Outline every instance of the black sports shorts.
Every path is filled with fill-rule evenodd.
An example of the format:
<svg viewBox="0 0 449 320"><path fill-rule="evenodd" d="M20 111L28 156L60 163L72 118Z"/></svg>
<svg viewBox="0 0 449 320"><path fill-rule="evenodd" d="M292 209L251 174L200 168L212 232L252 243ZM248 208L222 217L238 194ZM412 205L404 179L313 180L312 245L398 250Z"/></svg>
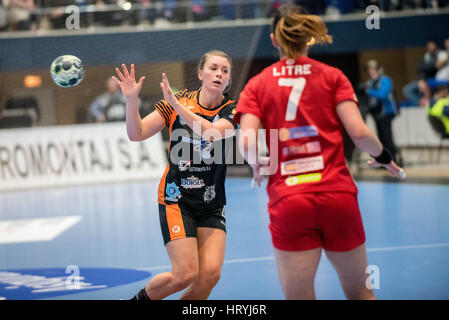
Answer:
<svg viewBox="0 0 449 320"><path fill-rule="evenodd" d="M197 227L206 227L220 229L226 232L226 221L224 208L212 209L197 211L190 210L184 206L181 206L177 204L159 204L159 214L162 233L165 245L172 240L189 237L197 237Z"/></svg>

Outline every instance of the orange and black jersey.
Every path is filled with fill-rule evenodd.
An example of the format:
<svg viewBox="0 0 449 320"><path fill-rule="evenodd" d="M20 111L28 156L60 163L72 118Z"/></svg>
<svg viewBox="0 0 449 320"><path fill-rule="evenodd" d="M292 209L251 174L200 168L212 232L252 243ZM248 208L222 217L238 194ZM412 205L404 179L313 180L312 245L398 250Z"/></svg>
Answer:
<svg viewBox="0 0 449 320"><path fill-rule="evenodd" d="M164 99L156 104L155 108L165 120L170 132L169 162L160 183L158 193L158 202L162 204L171 204L178 203L188 207L192 210L198 210L206 208L220 208L226 204L225 191L226 166L225 162L227 142L223 139L214 142L206 141L196 134L181 118L178 114ZM222 103L214 109L207 109L201 106L198 99L200 90L192 91L183 90L175 95L180 103L194 113L209 121L214 122L221 118L228 119L236 129L237 125L233 120L236 105L236 101L232 100L226 95Z"/></svg>

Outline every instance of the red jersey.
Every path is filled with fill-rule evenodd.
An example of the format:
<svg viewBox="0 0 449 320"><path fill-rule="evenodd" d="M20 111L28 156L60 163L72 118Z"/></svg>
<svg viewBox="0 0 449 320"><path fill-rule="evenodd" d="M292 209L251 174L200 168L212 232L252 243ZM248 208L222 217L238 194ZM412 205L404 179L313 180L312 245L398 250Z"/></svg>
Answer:
<svg viewBox="0 0 449 320"><path fill-rule="evenodd" d="M343 126L336 112L336 106L343 101L350 100L358 102L351 84L345 75L338 69L307 57L299 57L295 59L284 59L268 67L249 81L240 95L234 120L239 123L241 113L250 113L258 117L266 130L266 140L271 163L278 163L276 173L269 176L267 189L271 204L287 195L296 193L336 191L357 193L357 188L346 165L344 154L342 132ZM277 129L278 138L273 140L277 142L277 151L270 144L270 129Z"/></svg>

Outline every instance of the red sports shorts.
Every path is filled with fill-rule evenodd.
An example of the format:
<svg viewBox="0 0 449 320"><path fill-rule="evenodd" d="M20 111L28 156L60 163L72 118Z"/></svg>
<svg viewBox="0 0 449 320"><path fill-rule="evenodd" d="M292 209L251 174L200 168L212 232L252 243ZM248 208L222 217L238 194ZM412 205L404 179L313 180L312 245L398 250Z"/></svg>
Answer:
<svg viewBox="0 0 449 320"><path fill-rule="evenodd" d="M365 243L365 234L356 194L344 192L312 192L291 195L284 197L274 203L268 208L270 216L270 223L269 228L271 232L274 247L281 250L292 251L308 250L320 247L330 251L349 251Z"/></svg>

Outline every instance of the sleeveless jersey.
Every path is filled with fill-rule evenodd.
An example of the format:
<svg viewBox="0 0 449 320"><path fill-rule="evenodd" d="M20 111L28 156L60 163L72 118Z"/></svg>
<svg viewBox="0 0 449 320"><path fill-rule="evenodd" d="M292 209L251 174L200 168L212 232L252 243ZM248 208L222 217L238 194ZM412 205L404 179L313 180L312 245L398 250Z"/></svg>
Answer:
<svg viewBox="0 0 449 320"><path fill-rule="evenodd" d="M226 204L225 191L226 166L225 161L226 151L224 147L234 138L230 138L212 142L203 139L192 130L182 119L178 114L164 99L156 104L155 108L165 120L170 132L169 157L169 162L159 185L158 200L159 204L172 204L176 203L186 205L192 210L199 210L219 208ZM226 95L221 105L213 109L207 109L201 106L198 99L200 90L192 91L183 90L175 95L180 103L194 113L211 122L224 118L231 122L236 129L237 127L233 120L235 112L235 102Z"/></svg>
<svg viewBox="0 0 449 320"><path fill-rule="evenodd" d="M241 113L251 113L258 117L266 130L266 142L270 155L270 163L277 163L277 171L269 176L267 190L271 204L289 194L304 192L340 191L357 193L357 188L346 165L344 154L342 132L343 127L336 111L336 106L346 100L358 101L347 77L338 69L307 57L300 57L296 59L284 59L268 67L249 81L240 95L235 120L238 124ZM270 140L270 129L275 136Z"/></svg>

